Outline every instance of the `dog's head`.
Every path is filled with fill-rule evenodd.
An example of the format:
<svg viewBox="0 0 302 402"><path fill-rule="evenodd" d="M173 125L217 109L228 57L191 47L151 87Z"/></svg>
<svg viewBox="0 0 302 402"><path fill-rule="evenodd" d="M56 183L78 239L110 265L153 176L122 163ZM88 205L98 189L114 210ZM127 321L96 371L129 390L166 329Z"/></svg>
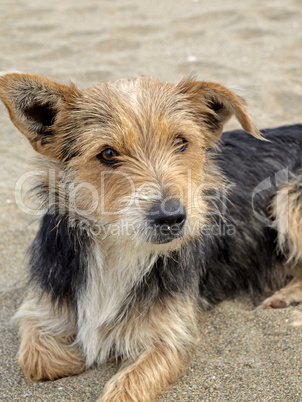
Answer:
<svg viewBox="0 0 302 402"><path fill-rule="evenodd" d="M182 240L198 235L207 222L207 215L210 207L205 195L221 182L219 174L214 168L210 158L211 150L221 134L225 123L234 114L246 131L259 138L260 134L248 115L245 101L226 88L218 84L187 79L177 84L163 83L151 78L141 78L102 83L92 88L80 90L72 84L67 86L59 84L38 76L18 73L9 73L0 75L0 96L7 108L14 124L30 141L34 149L48 158L59 172L55 192L60 195L56 202L63 201L65 214L75 213L79 217L84 215L99 225L103 236L120 241L134 241L137 246L144 244L154 247L168 243L173 248L180 244ZM50 190L45 177L44 188Z"/></svg>

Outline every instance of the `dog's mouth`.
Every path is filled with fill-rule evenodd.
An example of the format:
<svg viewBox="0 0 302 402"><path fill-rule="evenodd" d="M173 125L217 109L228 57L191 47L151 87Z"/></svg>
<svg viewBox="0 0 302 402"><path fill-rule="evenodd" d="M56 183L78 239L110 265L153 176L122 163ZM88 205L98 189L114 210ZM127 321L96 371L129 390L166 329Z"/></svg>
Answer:
<svg viewBox="0 0 302 402"><path fill-rule="evenodd" d="M155 244L166 244L172 242L173 240L182 238L184 235L184 228L182 224L181 229L179 225L165 225L153 228L152 232L153 232L149 241Z"/></svg>

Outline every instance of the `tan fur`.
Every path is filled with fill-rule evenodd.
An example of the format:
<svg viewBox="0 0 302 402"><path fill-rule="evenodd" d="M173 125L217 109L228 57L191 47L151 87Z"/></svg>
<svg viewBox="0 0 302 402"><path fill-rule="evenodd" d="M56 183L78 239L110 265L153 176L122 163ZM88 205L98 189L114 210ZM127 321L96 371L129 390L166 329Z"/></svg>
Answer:
<svg viewBox="0 0 302 402"><path fill-rule="evenodd" d="M302 328L302 311L295 311L293 315L294 315L294 318L292 322L291 321L291 325L295 327L299 327Z"/></svg>
<svg viewBox="0 0 302 402"><path fill-rule="evenodd" d="M283 288L274 293L274 295L266 299L262 304L262 308L283 308L287 307L291 305L294 306L298 304L302 303L302 267L300 266L296 268L297 272L295 276L292 281L291 281Z"/></svg>
<svg viewBox="0 0 302 402"><path fill-rule="evenodd" d="M74 328L74 320L67 311L62 310L60 314L54 311L51 306L49 300L40 300L30 295L23 304L21 308L15 317L15 319L20 321L20 326L19 333L21 338L21 342L18 354L18 360L26 377L31 380L54 379L80 373L84 371L86 367L80 349L74 342L75 333Z"/></svg>
<svg viewBox="0 0 302 402"><path fill-rule="evenodd" d="M283 308L291 305L295 305L302 302L302 200L301 177L292 175L288 183L281 185L276 196L273 200L272 205L272 216L275 220L275 226L278 232L278 244L280 249L288 258L287 263L289 267L293 267L292 271L294 278L287 286L276 292L262 303L262 308Z"/></svg>
<svg viewBox="0 0 302 402"><path fill-rule="evenodd" d="M245 130L257 138L264 139L254 123L251 119L247 109L247 103L244 99L239 97L227 88L217 83L209 82L195 82L189 79L183 79L178 85L182 92L188 96L195 108L201 108L200 112L202 112L202 108L208 107L210 113L214 116L218 117L218 127L213 131L209 126L208 129L209 133L212 133L212 137L209 141L216 141L219 137L221 135L224 124L230 119L232 115L235 115L237 119ZM212 103L216 103L220 106L218 110L211 110Z"/></svg>
<svg viewBox="0 0 302 402"><path fill-rule="evenodd" d="M31 380L41 380L45 379L54 380L59 378L81 373L85 370L86 366L80 351L78 347L71 346L72 340L69 334L62 334L58 337L46 332L45 328L41 327L39 323L28 320L23 320L20 329L21 342L18 354L18 361L23 370L25 376Z"/></svg>
<svg viewBox="0 0 302 402"><path fill-rule="evenodd" d="M36 151L48 156L55 158L60 158L60 148L51 144L43 144L41 140L37 135L39 128L33 121L29 121L24 110L36 103L42 105L49 104L56 110L62 112L68 103L72 102L72 99L80 93L73 85L68 86L56 83L46 78L28 74L18 73L9 73L0 76L0 97L7 108L11 119L14 124L29 140Z"/></svg>
<svg viewBox="0 0 302 402"><path fill-rule="evenodd" d="M128 359L120 370L106 385L102 396L99 400L103 402L131 401L136 402L153 400L182 374L188 362L191 353L197 339L196 328L196 312L190 300L183 301L179 299L176 303L168 301L164 305L159 304L155 306L148 312L144 312L141 316L137 314L130 318L126 326L123 322L116 331L117 340L122 343L137 340L138 350L142 350L136 360ZM144 340L148 341L145 345L141 344ZM136 325L131 325L134 319Z"/></svg>
<svg viewBox="0 0 302 402"><path fill-rule="evenodd" d="M297 262L302 260L302 199L301 176L291 176L289 183L282 185L272 203L272 216L275 217L275 225L278 232L278 243L280 248L283 253L288 256L288 262Z"/></svg>
<svg viewBox="0 0 302 402"><path fill-rule="evenodd" d="M166 347L162 347L147 351L141 354L136 362L120 372L107 383L103 395L97 400L101 402L145 402L152 401L169 386L182 374L189 360L187 354L183 356L167 349Z"/></svg>
<svg viewBox="0 0 302 402"><path fill-rule="evenodd" d="M108 337L114 338L115 351L117 356L121 355L122 350L125 356L131 359L135 358L142 351L163 343L171 350L181 350L185 344L188 349L196 343L196 318L197 312L191 299L187 297L183 300L180 296L179 299L167 300L163 303L154 304L150 310L145 311L143 307L138 305L133 313L128 315L126 319L117 324L114 323L103 328L100 335L104 343Z"/></svg>

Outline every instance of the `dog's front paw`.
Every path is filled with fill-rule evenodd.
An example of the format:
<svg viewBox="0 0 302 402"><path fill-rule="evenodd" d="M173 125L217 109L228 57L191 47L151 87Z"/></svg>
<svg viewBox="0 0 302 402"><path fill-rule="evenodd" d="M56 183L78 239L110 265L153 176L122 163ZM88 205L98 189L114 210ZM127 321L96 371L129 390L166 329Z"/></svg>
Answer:
<svg viewBox="0 0 302 402"><path fill-rule="evenodd" d="M119 372L106 384L102 394L97 401L100 402L149 402L154 401L159 392L153 388L156 384L156 379L154 379L154 383L149 384L146 378L146 373L135 369L136 365L133 366L121 372Z"/></svg>
<svg viewBox="0 0 302 402"><path fill-rule="evenodd" d="M66 347L58 347L54 342L54 348L41 342L42 343L32 344L27 347L25 345L21 345L18 356L19 363L23 370L25 377L33 381L42 380L54 380L59 378L81 373L85 370L85 364L79 351Z"/></svg>
<svg viewBox="0 0 302 402"><path fill-rule="evenodd" d="M118 380L114 379L110 381L106 385L102 395L98 398L97 402L138 402L139 400L129 394L128 391L129 384L126 384L123 379ZM143 399L140 400L143 401Z"/></svg>
<svg viewBox="0 0 302 402"><path fill-rule="evenodd" d="M51 380L75 374L79 374L85 370L85 363L79 348L67 344L64 340L42 331L40 328L30 321L24 321L22 325L21 338L21 343L18 354L18 360L26 377L31 380L42 380L46 379Z"/></svg>

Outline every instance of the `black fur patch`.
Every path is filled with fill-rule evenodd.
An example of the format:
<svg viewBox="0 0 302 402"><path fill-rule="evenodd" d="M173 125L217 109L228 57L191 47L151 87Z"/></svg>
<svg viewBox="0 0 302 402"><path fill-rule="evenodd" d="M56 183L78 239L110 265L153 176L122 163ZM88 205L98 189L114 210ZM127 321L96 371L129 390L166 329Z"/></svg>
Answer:
<svg viewBox="0 0 302 402"><path fill-rule="evenodd" d="M152 270L147 274L142 282L138 286L136 290L137 294L142 302L151 304L157 301L163 302L166 296L171 297L176 294L183 293L189 290L190 292L194 293L194 282L196 285L198 279L197 272L194 266L189 264L188 256L181 252L173 252L170 257L159 257Z"/></svg>
<svg viewBox="0 0 302 402"><path fill-rule="evenodd" d="M64 162L68 162L75 157L79 156L81 155L81 151L77 147L77 140L73 131L68 135L67 135L63 142L62 153Z"/></svg>
<svg viewBox="0 0 302 402"><path fill-rule="evenodd" d="M224 110L225 108L224 104L220 102L216 101L212 100L214 101L210 101L209 104L210 109L211 109L216 113L218 113Z"/></svg>
<svg viewBox="0 0 302 402"><path fill-rule="evenodd" d="M211 129L215 131L220 129L222 123L229 114L229 112L223 104L223 103L212 101L208 101L208 107L215 113L206 113L203 115L204 121L208 126L210 130Z"/></svg>
<svg viewBox="0 0 302 402"><path fill-rule="evenodd" d="M68 227L68 217L62 218L55 214L48 213L42 218L40 229L30 249L30 282L39 286L43 293L49 294L53 303L59 306L66 303L76 309L76 300L79 293L86 283L86 274L87 254L89 251L89 240L85 232L77 233L77 229Z"/></svg>
<svg viewBox="0 0 302 402"><path fill-rule="evenodd" d="M48 135L53 134L49 127L52 126L57 112L50 103L42 104L38 103L34 103L26 107L23 111L27 118L33 121L38 124L39 129L38 130L38 134L44 134Z"/></svg>

